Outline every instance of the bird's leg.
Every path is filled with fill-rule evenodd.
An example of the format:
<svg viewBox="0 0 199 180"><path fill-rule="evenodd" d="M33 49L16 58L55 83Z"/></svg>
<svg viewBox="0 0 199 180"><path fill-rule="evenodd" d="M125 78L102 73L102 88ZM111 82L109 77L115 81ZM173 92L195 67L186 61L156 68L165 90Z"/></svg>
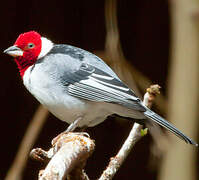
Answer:
<svg viewBox="0 0 199 180"><path fill-rule="evenodd" d="M82 119L82 117L78 117L80 118L77 118L74 122L69 125L67 129L54 138L53 139L51 143L53 146L55 144L60 137L64 134L66 134L70 132L73 132L78 126L79 121L83 120Z"/></svg>
<svg viewBox="0 0 199 180"><path fill-rule="evenodd" d="M88 133L87 132L83 132L87 129L88 126L84 126L77 129L79 130L76 132L74 132L74 133L78 135L82 135L86 137L90 137ZM76 128L78 124L79 120L78 119L71 124L70 125L66 130L67 131L62 132L65 133L71 132L76 129L72 129L75 128ZM77 125L76 126L76 127L73 126ZM81 117L80 120L82 119Z"/></svg>
<svg viewBox="0 0 199 180"><path fill-rule="evenodd" d="M71 123L68 127L63 133L73 132L77 127L80 120L82 120L82 117L77 118L73 123Z"/></svg>

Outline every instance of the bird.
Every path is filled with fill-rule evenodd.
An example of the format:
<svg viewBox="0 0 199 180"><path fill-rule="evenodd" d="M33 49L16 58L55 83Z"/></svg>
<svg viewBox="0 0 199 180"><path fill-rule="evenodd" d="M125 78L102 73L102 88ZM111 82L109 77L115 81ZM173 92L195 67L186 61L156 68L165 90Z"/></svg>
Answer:
<svg viewBox="0 0 199 180"><path fill-rule="evenodd" d="M70 45L62 44L56 44L47 38L42 36L37 31L29 31L19 35L13 46L11 46L3 52L9 55L13 56L19 70L23 83L29 92L44 106L59 119L70 124L69 131L73 131L76 127L93 127L104 121L109 115L116 114L123 117L138 119L136 120L150 120L156 123L170 131L178 137L185 141L186 143L198 146L198 144L180 131L174 126L156 113L145 106L140 98L136 96L135 92L122 82L113 70L101 59L97 56L85 50Z"/></svg>

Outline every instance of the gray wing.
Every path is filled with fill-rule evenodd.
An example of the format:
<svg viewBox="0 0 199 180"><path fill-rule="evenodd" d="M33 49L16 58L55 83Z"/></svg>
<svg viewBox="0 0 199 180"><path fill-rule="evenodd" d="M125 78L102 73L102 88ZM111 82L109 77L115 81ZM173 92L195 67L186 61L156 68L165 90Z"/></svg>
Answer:
<svg viewBox="0 0 199 180"><path fill-rule="evenodd" d="M67 71L66 76L62 77L63 79L64 84L67 85L67 89L69 94L73 96L92 101L104 102L113 103L119 104L131 109L142 111L146 111L146 109L141 103L140 99L135 95L133 91L129 89L126 85L117 78L114 77L100 69L89 64L83 62L79 69L76 71L70 74Z"/></svg>
<svg viewBox="0 0 199 180"><path fill-rule="evenodd" d="M49 55L52 54L57 54L55 53L67 55L71 57L74 61L78 60L80 63L84 62L98 68L99 69L101 69L115 78L119 80L119 78L107 64L97 56L87 51L80 48L69 45L61 44L57 45L54 45L53 49L50 51Z"/></svg>

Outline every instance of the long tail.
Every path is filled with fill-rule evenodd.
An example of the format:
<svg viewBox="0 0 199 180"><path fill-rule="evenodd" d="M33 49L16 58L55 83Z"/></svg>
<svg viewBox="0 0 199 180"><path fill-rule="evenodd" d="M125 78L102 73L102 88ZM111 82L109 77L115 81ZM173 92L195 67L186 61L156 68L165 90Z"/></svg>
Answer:
<svg viewBox="0 0 199 180"><path fill-rule="evenodd" d="M198 146L198 144L194 142L194 141L185 135L181 132L175 127L167 121L157 114L149 109L146 109L148 110L144 112L145 116L157 123L161 126L167 129L183 140L187 143L192 144L196 146Z"/></svg>

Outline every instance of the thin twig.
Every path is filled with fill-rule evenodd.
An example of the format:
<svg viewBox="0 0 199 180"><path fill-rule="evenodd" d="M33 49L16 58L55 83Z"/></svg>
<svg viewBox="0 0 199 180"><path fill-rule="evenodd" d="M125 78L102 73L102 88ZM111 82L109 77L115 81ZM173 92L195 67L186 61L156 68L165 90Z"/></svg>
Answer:
<svg viewBox="0 0 199 180"><path fill-rule="evenodd" d="M34 115L27 129L23 139L19 147L19 149L17 153L13 163L6 176L5 180L17 180L22 179L22 173L23 171L29 155L29 153L44 123L47 118L48 113L47 109L40 105Z"/></svg>
<svg viewBox="0 0 199 180"><path fill-rule="evenodd" d="M110 160L109 164L106 169L103 173L99 179L100 180L108 180L112 179L128 155L131 151L134 146L139 139L143 136L141 132L143 126L136 123L134 123L133 127L128 137L122 146L117 155ZM147 91L144 96L144 100L143 102L146 106L150 108L154 100L156 95L159 94L159 90L160 86L158 85L154 85L147 89Z"/></svg>

